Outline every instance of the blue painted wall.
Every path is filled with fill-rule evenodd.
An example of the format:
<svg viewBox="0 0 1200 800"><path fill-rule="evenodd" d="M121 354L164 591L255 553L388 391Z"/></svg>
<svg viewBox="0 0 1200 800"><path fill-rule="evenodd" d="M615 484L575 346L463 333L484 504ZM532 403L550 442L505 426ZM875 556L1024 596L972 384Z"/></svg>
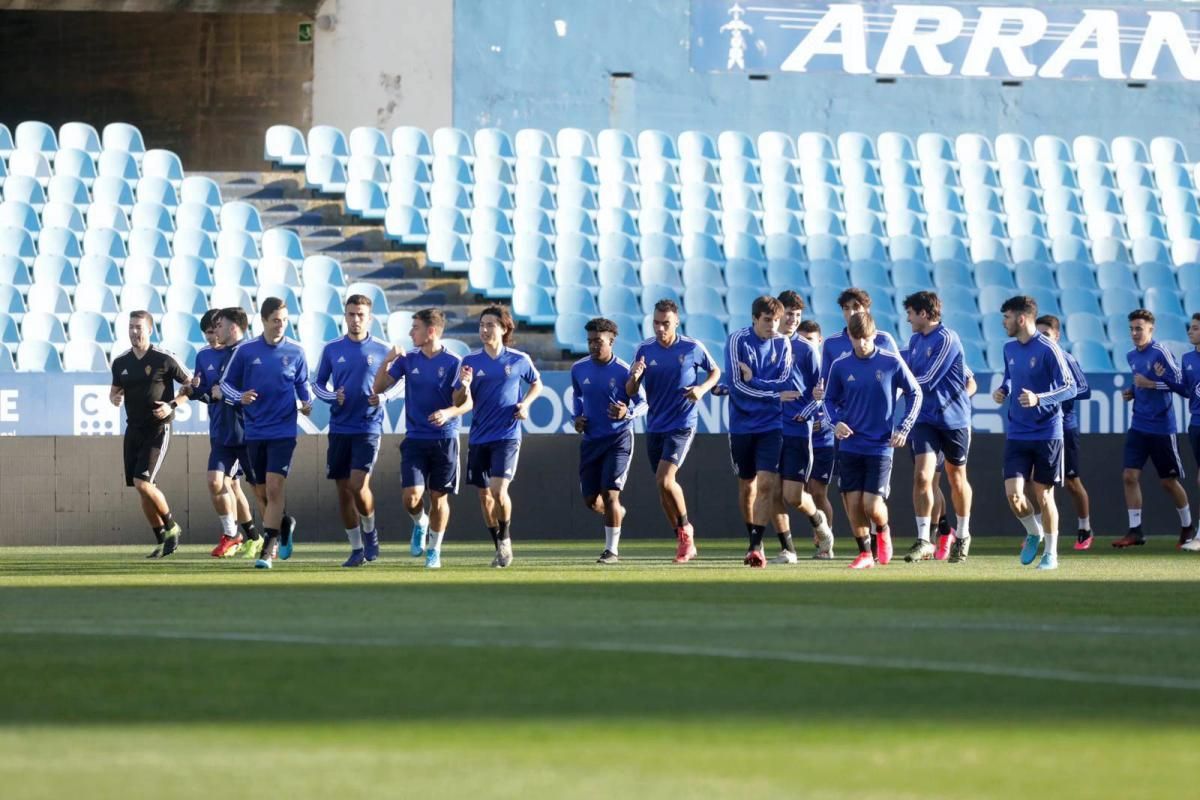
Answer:
<svg viewBox="0 0 1200 800"><path fill-rule="evenodd" d="M895 84L878 84L873 77L773 73L768 81L752 81L743 75L692 73L689 63L689 0L455 0L453 91L454 125L469 129L496 125L505 129L581 127L595 131L606 127L659 128L674 134L692 128L714 133L734 127L755 134L765 130L840 132L853 129L875 135L887 129L915 135L932 129L946 134L1020 132L1030 137L1047 132L1069 139L1082 133L1104 137L1169 135L1183 140L1192 159L1200 159L1200 86L1161 82L1136 90L1120 82L1030 81L1019 87L1003 87L998 80L899 78ZM634 72L633 80L613 79L611 72ZM564 37L556 32L556 19L567 25Z"/></svg>

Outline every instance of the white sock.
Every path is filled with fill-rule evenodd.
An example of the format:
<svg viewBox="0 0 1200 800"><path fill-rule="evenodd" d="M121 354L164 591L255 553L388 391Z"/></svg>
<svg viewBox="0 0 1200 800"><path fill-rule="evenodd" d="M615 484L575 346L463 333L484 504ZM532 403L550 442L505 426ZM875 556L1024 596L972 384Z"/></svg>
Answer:
<svg viewBox="0 0 1200 800"><path fill-rule="evenodd" d="M363 549L362 533L359 527L355 527L345 529L346 535L352 549L353 550Z"/></svg>
<svg viewBox="0 0 1200 800"><path fill-rule="evenodd" d="M421 511L416 514L409 514L415 526L422 527L427 527L429 520L428 516L425 512L423 508Z"/></svg>
<svg viewBox="0 0 1200 800"><path fill-rule="evenodd" d="M926 543L930 541L931 516L915 516L916 523L917 539Z"/></svg>
<svg viewBox="0 0 1200 800"><path fill-rule="evenodd" d="M618 554L619 543L621 532L620 527L613 527L605 526L605 535L606 549L614 554Z"/></svg>
<svg viewBox="0 0 1200 800"><path fill-rule="evenodd" d="M360 515L360 525L362 532L368 534L375 531L375 514L373 513L369 515Z"/></svg>
<svg viewBox="0 0 1200 800"><path fill-rule="evenodd" d="M219 519L223 535L232 538L236 535L237 530L236 517L233 513L228 515L221 515Z"/></svg>
<svg viewBox="0 0 1200 800"><path fill-rule="evenodd" d="M1090 517L1078 517L1078 530L1091 531L1090 521Z"/></svg>
<svg viewBox="0 0 1200 800"><path fill-rule="evenodd" d="M1181 526L1186 528L1191 525L1192 521L1190 509L1190 506L1186 506L1176 509L1180 519Z"/></svg>
<svg viewBox="0 0 1200 800"><path fill-rule="evenodd" d="M431 530L426 536L426 540L425 545L427 550L433 550L440 551L445 531L439 532Z"/></svg>
<svg viewBox="0 0 1200 800"><path fill-rule="evenodd" d="M1129 528L1135 528L1140 526L1142 521L1142 510L1140 509L1129 509L1128 512Z"/></svg>
<svg viewBox="0 0 1200 800"><path fill-rule="evenodd" d="M1038 523L1035 519L1034 515L1030 515L1025 517L1018 517L1018 520L1022 525L1026 531L1027 535L1042 537L1042 532Z"/></svg>
<svg viewBox="0 0 1200 800"><path fill-rule="evenodd" d="M957 520L958 526L956 534L956 538L962 540L970 538L969 527L970 514L958 517Z"/></svg>
<svg viewBox="0 0 1200 800"><path fill-rule="evenodd" d="M1046 532L1045 537L1045 543L1044 554L1047 555L1057 556L1058 532Z"/></svg>
<svg viewBox="0 0 1200 800"><path fill-rule="evenodd" d="M1035 522L1037 535L1041 536L1044 535L1044 529L1043 525L1042 514L1038 512L1034 512L1033 517Z"/></svg>

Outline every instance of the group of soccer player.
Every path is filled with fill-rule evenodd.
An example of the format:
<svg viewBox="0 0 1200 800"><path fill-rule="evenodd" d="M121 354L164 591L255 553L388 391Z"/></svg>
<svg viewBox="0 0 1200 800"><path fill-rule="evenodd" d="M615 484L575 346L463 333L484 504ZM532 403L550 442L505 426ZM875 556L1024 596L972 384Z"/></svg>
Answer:
<svg viewBox="0 0 1200 800"><path fill-rule="evenodd" d="M700 341L681 334L679 308L666 298L654 306L654 337L641 342L630 365L613 354L619 326L605 317L586 323L588 355L571 366L574 430L581 434L579 470L582 501L604 521L603 565L618 564L624 509L620 501L634 454L633 420L644 414L648 460L676 547L676 564L697 557L695 533L678 476L696 434L699 402L708 392L729 396L729 444L748 541L745 565L766 567L765 530L773 524L781 546L771 563L797 563L788 513L797 509L811 524L815 560L834 558L833 513L827 490L835 474L857 552L849 567L860 570L890 563L894 553L888 507L894 451L907 447L912 455L916 536L904 561L969 559L972 489L967 474L974 381L957 334L942 323L940 298L932 291L918 291L903 300L912 335L905 350L875 324L867 291L849 287L838 299L847 326L822 340L820 326L803 318L804 300L794 290L754 300L750 325L730 334L721 366ZM450 517L449 496L458 490L460 419L471 411L466 478L478 491L483 521L495 545L494 568L513 563L511 481L516 477L523 423L543 384L530 355L511 347L515 324L506 308L489 305L478 317L481 348L460 359L442 345L446 317L436 308L413 313L408 351L371 336L371 300L354 294L345 302L345 334L325 346L311 382L303 348L287 337L288 311L282 300L267 297L261 304L262 335L249 339L249 319L242 308L211 309L200 321L209 346L199 352L193 377L168 353L149 344L154 319L144 310L129 317L130 350L113 360L111 401L126 406L125 474L157 539L156 558L175 552L182 532L155 480L167 453L174 410L189 398L208 404L211 447L206 481L222 532L213 557L245 557L264 570L291 556L297 523L286 511L286 484L296 446L298 414L310 415L314 398L330 405L326 477L336 483L341 521L352 552L342 566L357 567L380 557L370 477L379 453L386 403L403 393L406 431L401 447L403 506L412 519L410 554L437 570ZM1059 516L1053 490L1064 483L1078 514L1077 551L1093 545L1088 496L1079 476L1078 402L1090 396L1085 377L1073 357L1058 347L1061 326L1056 316L1040 316L1034 299L1018 295L1004 302L1004 376L992 399L1008 405L1003 479L1009 506L1026 532L1019 561L1047 571L1058 567ZM1172 393L1189 398L1191 447L1200 459L1200 313L1193 316L1187 336L1195 347L1178 367L1169 350L1154 339L1154 315L1142 308L1129 313L1132 420L1124 451L1124 484L1130 530L1113 547L1142 545L1140 473L1150 460L1180 516L1180 548L1198 552L1176 441ZM239 480L249 481L263 522L260 534ZM950 526L940 476L947 478L956 526Z"/></svg>

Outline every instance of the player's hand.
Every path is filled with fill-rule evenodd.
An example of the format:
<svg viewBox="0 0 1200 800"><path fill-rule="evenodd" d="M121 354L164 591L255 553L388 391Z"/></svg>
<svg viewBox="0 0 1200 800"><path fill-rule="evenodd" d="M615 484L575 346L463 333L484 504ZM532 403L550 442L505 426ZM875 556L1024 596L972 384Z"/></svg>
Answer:
<svg viewBox="0 0 1200 800"><path fill-rule="evenodd" d="M339 387L336 391L336 400L339 406L344 406L346 398L345 387Z"/></svg>
<svg viewBox="0 0 1200 800"><path fill-rule="evenodd" d="M1139 373L1135 373L1133 381L1135 386L1139 388L1153 389L1157 386L1156 382ZM1161 367L1161 365L1156 365L1156 367Z"/></svg>
<svg viewBox="0 0 1200 800"><path fill-rule="evenodd" d="M368 405L372 407L377 407L381 405L383 399L382 395L378 394L371 394L368 398Z"/></svg>
<svg viewBox="0 0 1200 800"><path fill-rule="evenodd" d="M574 419L574 430L578 433L583 433L587 430L588 421L585 416L579 416Z"/></svg>
<svg viewBox="0 0 1200 800"><path fill-rule="evenodd" d="M992 397L996 403L1003 403L1008 394L1007 390L1002 386L993 392Z"/></svg>
<svg viewBox="0 0 1200 800"><path fill-rule="evenodd" d="M609 404L608 413L610 419L619 420L625 419L628 415L628 408L626 404L622 402L613 402Z"/></svg>
<svg viewBox="0 0 1200 800"><path fill-rule="evenodd" d="M307 403L301 403L299 410L302 414L309 417L312 411L312 406L311 401Z"/></svg>
<svg viewBox="0 0 1200 800"><path fill-rule="evenodd" d="M113 388L110 392L109 398L111 403L118 408L122 404L124 393L123 389Z"/></svg>
<svg viewBox="0 0 1200 800"><path fill-rule="evenodd" d="M1021 407L1028 408L1033 408L1038 406L1039 400L1036 394L1031 390L1027 388L1021 391L1018 401Z"/></svg>
<svg viewBox="0 0 1200 800"><path fill-rule="evenodd" d="M451 418L445 409L440 409L428 415L427 420L432 424L439 428L444 426Z"/></svg>
<svg viewBox="0 0 1200 800"><path fill-rule="evenodd" d="M852 430L845 422L838 422L834 430L835 439L843 440L852 436L854 432Z"/></svg>
<svg viewBox="0 0 1200 800"><path fill-rule="evenodd" d="M171 415L172 409L170 405L166 402L158 401L153 405L152 413L155 418L160 420L165 419Z"/></svg>
<svg viewBox="0 0 1200 800"><path fill-rule="evenodd" d="M393 345L385 356L385 362L390 362L404 355L404 350L398 345Z"/></svg>
<svg viewBox="0 0 1200 800"><path fill-rule="evenodd" d="M904 432L897 430L892 434L890 443L893 448L903 448L905 445L907 440L907 436Z"/></svg>
<svg viewBox="0 0 1200 800"><path fill-rule="evenodd" d="M1162 362L1155 362L1153 366L1153 370L1156 376L1162 377L1165 373L1165 368Z"/></svg>
<svg viewBox="0 0 1200 800"><path fill-rule="evenodd" d="M464 365L460 368L459 379L460 386L469 387L473 378L473 370L470 366Z"/></svg>
<svg viewBox="0 0 1200 800"><path fill-rule="evenodd" d="M689 387L683 390L684 399L693 403L697 402L702 398L704 393L698 385Z"/></svg>
<svg viewBox="0 0 1200 800"><path fill-rule="evenodd" d="M644 356L641 356L631 365L629 373L631 378L640 379L644 373L646 368L646 364Z"/></svg>
<svg viewBox="0 0 1200 800"><path fill-rule="evenodd" d="M1124 401L1129 402L1134 400L1135 393L1133 388L1126 388L1122 390L1121 394Z"/></svg>
<svg viewBox="0 0 1200 800"><path fill-rule="evenodd" d="M213 400L219 401L223 400L223 393L221 390L219 385L214 385L209 393Z"/></svg>
<svg viewBox="0 0 1200 800"><path fill-rule="evenodd" d="M794 390L787 390L780 392L779 398L783 402L790 402L798 400L802 398L802 392Z"/></svg>
<svg viewBox="0 0 1200 800"><path fill-rule="evenodd" d="M744 363L739 361L738 366L743 382L749 382L753 377L753 373L750 367Z"/></svg>
<svg viewBox="0 0 1200 800"><path fill-rule="evenodd" d="M812 421L812 430L813 434L821 432L823 425L821 418L817 418Z"/></svg>
<svg viewBox="0 0 1200 800"><path fill-rule="evenodd" d="M257 394L256 390L250 389L242 394L241 399L241 405L249 405L256 401L258 395Z"/></svg>
<svg viewBox="0 0 1200 800"><path fill-rule="evenodd" d="M524 403L520 403L516 405L513 415L513 420L523 421L528 419L528 410Z"/></svg>
<svg viewBox="0 0 1200 800"><path fill-rule="evenodd" d="M817 402L823 402L825 397L825 387L823 379L820 379L813 390L813 399Z"/></svg>
<svg viewBox="0 0 1200 800"><path fill-rule="evenodd" d="M193 388L198 388L200 384L200 376L197 374L192 377L189 385Z"/></svg>
<svg viewBox="0 0 1200 800"><path fill-rule="evenodd" d="M725 396L729 395L729 387L724 384L718 384L712 388L711 393L715 396Z"/></svg>

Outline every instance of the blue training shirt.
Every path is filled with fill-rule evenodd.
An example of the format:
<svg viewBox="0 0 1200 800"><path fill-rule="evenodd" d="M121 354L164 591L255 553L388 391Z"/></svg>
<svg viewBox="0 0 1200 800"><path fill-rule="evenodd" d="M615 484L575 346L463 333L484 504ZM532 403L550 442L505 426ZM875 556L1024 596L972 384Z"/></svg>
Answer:
<svg viewBox="0 0 1200 800"><path fill-rule="evenodd" d="M347 335L327 343L323 349L313 390L316 396L331 405L329 433L338 434L382 434L385 412L383 403L373 407L367 402L373 393L373 381L376 370L384 362L390 346L378 338L369 336L357 343ZM345 393L344 405L337 402L337 391L340 387Z"/></svg>
<svg viewBox="0 0 1200 800"><path fill-rule="evenodd" d="M731 434L759 433L781 429L781 405L779 394L792 388L792 352L789 340L781 336L765 339L760 338L750 326L734 332L728 339L725 360L726 379L730 389L729 428ZM750 382L743 381L738 362L746 364L753 373Z"/></svg>
<svg viewBox="0 0 1200 800"><path fill-rule="evenodd" d="M1171 385L1172 390L1186 398L1188 402L1190 415L1189 427L1200 427L1200 352L1194 350L1184 354L1182 358L1181 381Z"/></svg>
<svg viewBox="0 0 1200 800"><path fill-rule="evenodd" d="M646 429L649 433L664 433L685 428L694 429L698 424L698 406L684 397L685 390L701 382L698 373L703 372L711 374L718 366L701 341L678 334L674 343L669 347L664 347L654 338L643 341L635 352L634 361L644 357L646 366L641 383L649 406Z"/></svg>
<svg viewBox="0 0 1200 800"><path fill-rule="evenodd" d="M853 352L853 345L849 335L848 329L844 327L841 331L825 338L822 343L821 360L821 378L828 386L828 379L829 371L833 362L842 355ZM900 350L896 342L890 334L882 331L877 331L874 341L877 349L884 350L899 354ZM826 416L828 416L828 409L825 410Z"/></svg>
<svg viewBox="0 0 1200 800"><path fill-rule="evenodd" d="M286 337L277 344L270 345L260 336L245 342L235 349L222 377L220 387L228 402L236 404L240 403L243 393L251 389L257 391L257 399L249 405L242 406L245 423L245 437L247 441L296 438L297 434L297 399L305 403L311 402L312 397L308 381L308 371L303 350L297 342Z"/></svg>
<svg viewBox="0 0 1200 800"><path fill-rule="evenodd" d="M530 384L540 381L540 374L527 353L503 346L497 357L493 358L483 349L473 351L463 359L462 364L471 368L473 373L470 389L474 404L468 444L477 444L521 438L521 422L514 418L516 407L523 397L521 383Z"/></svg>
<svg viewBox="0 0 1200 800"><path fill-rule="evenodd" d="M957 430L970 427L970 402L967 393L967 373L961 341L955 332L940 324L927 333L914 333L909 341L905 361L922 389L923 399L917 421L944 430Z"/></svg>
<svg viewBox="0 0 1200 800"><path fill-rule="evenodd" d="M1064 350L1062 353L1076 385L1076 393L1074 397L1063 402L1063 430L1077 430L1079 426L1079 419L1077 401L1086 400L1092 395L1085 376L1077 361L1072 354Z"/></svg>
<svg viewBox="0 0 1200 800"><path fill-rule="evenodd" d="M825 402L835 422L844 422L854 434L838 443L839 449L844 452L874 456L887 455L893 450L890 440L894 430L908 435L916 421L922 401L922 389L904 361L896 352L877 349L865 359L852 351L843 354L830 366ZM898 427L893 427L898 390L908 398L908 411Z"/></svg>
<svg viewBox="0 0 1200 800"><path fill-rule="evenodd" d="M1074 397L1076 390L1073 377L1061 350L1053 340L1038 331L1024 344L1014 338L1005 343L1003 353L1005 364L1003 383L1008 392L1007 414L1008 422L1007 438L1017 440L1040 441L1062 439L1063 421L1062 403ZM1018 395L1027 388L1038 395L1039 403L1030 408L1020 406Z"/></svg>
<svg viewBox="0 0 1200 800"><path fill-rule="evenodd" d="M210 440L215 444L226 446L239 446L244 444L244 425L241 407L213 399L212 394L213 388L217 386L235 348L221 348L205 347L197 353L195 374L200 380L193 394L193 398L208 405Z"/></svg>
<svg viewBox="0 0 1200 800"><path fill-rule="evenodd" d="M818 413L821 404L813 400L812 393L820 379L821 369L820 356L815 346L807 339L797 334L791 337L790 342L792 360L791 381L790 389L804 393L800 399L782 403L782 431L785 436L806 438L810 436L811 419Z"/></svg>
<svg viewBox="0 0 1200 800"><path fill-rule="evenodd" d="M1143 349L1133 348L1126 356L1131 372L1157 381L1154 389L1134 387L1134 394L1131 425L1132 430L1154 434L1172 434L1177 431L1171 386L1182 383L1182 375L1174 357L1167 348L1154 339Z"/></svg>
<svg viewBox="0 0 1200 800"><path fill-rule="evenodd" d="M462 363L461 359L444 348L430 357L421 348L416 348L394 360L387 373L398 382L402 377L405 381L405 413L407 436L414 439L432 440L437 439L451 439L458 436L461 426L461 417L455 417L439 428L427 419L436 411L454 406L453 396Z"/></svg>
<svg viewBox="0 0 1200 800"><path fill-rule="evenodd" d="M631 398L624 388L629 375L629 364L614 356L607 363L601 363L588 356L575 362L570 371L573 394L573 417L587 417L587 426L583 434L585 439L594 440L612 437L625 431L631 427L635 417L645 413L647 403L643 387ZM629 408L629 412L621 421L609 418L608 410L611 403L623 403Z"/></svg>

